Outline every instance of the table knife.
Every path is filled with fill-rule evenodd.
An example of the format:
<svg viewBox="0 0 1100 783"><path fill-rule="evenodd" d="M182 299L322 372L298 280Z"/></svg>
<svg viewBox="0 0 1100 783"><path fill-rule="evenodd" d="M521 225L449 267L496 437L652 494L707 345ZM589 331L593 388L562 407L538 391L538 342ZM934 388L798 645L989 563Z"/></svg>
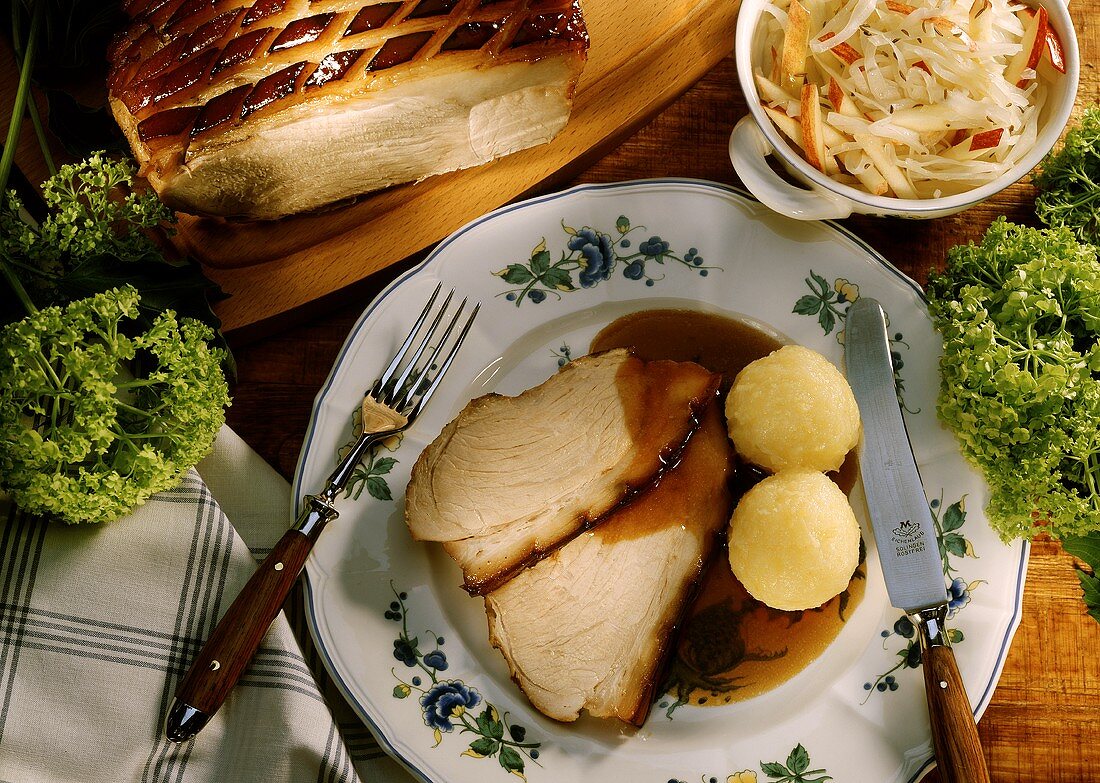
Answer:
<svg viewBox="0 0 1100 783"><path fill-rule="evenodd" d="M863 427L860 467L873 532L890 601L909 616L919 637L935 757L945 783L988 783L989 777L973 716L945 628L948 611L948 598L933 520L906 431L895 384L886 316L878 301L860 297L847 310L844 337L847 377L857 401Z"/></svg>

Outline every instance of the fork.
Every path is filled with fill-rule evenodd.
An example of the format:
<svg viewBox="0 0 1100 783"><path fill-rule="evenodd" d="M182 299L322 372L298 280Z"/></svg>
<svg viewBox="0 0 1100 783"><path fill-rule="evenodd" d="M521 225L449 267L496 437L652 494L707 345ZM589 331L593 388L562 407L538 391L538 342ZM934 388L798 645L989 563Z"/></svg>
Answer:
<svg viewBox="0 0 1100 783"><path fill-rule="evenodd" d="M439 283L400 347L376 382L365 392L361 407L361 434L328 478L322 492L304 497L304 507L292 528L285 533L242 590L200 650L177 689L166 720L165 734L172 742L184 742L194 737L217 711L239 679L295 583L323 527L340 515L334 504L370 446L406 430L423 411L452 364L481 306L476 303L438 368L436 364L468 303L463 298L426 361L422 362L456 292L450 291L419 342L417 337L431 313L443 286Z"/></svg>

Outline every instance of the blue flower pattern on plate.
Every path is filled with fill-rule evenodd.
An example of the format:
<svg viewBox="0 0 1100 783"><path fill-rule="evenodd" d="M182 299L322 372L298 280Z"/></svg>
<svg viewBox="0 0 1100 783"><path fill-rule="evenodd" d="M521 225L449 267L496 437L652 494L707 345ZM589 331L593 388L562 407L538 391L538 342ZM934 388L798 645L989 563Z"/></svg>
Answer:
<svg viewBox="0 0 1100 783"><path fill-rule="evenodd" d="M560 300L563 293L592 288L609 279L621 264L624 279L640 281L651 287L664 278L664 273L655 276L655 265L666 266L666 261L675 262L705 278L713 270L721 271L720 267L707 265L694 246L682 256L673 251L670 242L655 234L639 243L636 252L629 252L634 243L627 236L634 232L646 230L645 226L632 226L627 216L619 216L615 226L615 235L590 226L575 229L562 222L562 229L569 238L557 261L553 261L545 237L533 248L527 262L510 264L505 268L492 273L513 288L499 294L518 307L526 300L538 305L551 294Z"/></svg>
<svg viewBox="0 0 1100 783"><path fill-rule="evenodd" d="M438 682L421 697L419 701L422 708L425 724L431 728L450 733L454 727L452 719L463 714L465 710L475 707L481 702L481 696L476 690L465 685L460 680Z"/></svg>
<svg viewBox="0 0 1100 783"><path fill-rule="evenodd" d="M615 260L611 237L607 234L599 233L585 226L567 241L567 249L578 252L585 258L585 266L580 271L578 277L582 287L587 288L595 286L602 280L606 280L610 278Z"/></svg>
<svg viewBox="0 0 1100 783"><path fill-rule="evenodd" d="M525 780L526 760L538 764L541 742L527 742L527 729L522 725L510 722L508 713L501 714L494 705L485 700L478 690L458 679L442 680L437 675L451 666L443 649L445 638L425 630L426 638L435 643L435 648L425 654L420 651L420 635L410 636L408 630L408 593L398 591L390 584L394 597L383 614L386 619L401 623L401 628L394 642L394 657L410 668L418 668L428 677L429 683L419 674L406 680L391 668L391 673L397 682L391 695L398 700L408 699L414 691L420 694L418 700L424 724L433 731L436 748L442 743L444 734L451 734L457 726L460 734L471 734L475 736L461 755L476 759L495 758L503 770ZM474 713L478 705L484 705L480 712Z"/></svg>

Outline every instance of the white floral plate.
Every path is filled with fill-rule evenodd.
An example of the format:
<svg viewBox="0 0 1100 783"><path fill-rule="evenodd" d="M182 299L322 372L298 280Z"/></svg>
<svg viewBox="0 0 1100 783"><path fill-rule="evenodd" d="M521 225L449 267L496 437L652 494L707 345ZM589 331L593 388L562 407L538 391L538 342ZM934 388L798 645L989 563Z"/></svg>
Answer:
<svg viewBox="0 0 1100 783"><path fill-rule="evenodd" d="M341 446L351 437L351 413L438 281L482 302L482 314L431 406L394 451L377 453L357 476L358 499L341 501L341 517L324 533L306 567L307 616L318 647L338 687L388 750L423 781L485 783L516 773L531 781L671 781L904 783L918 779L932 764L922 676L910 625L889 605L873 547L869 547L867 593L830 647L804 671L766 695L720 707L680 706L670 718L658 707L638 732L589 718L564 726L535 712L510 680L502 657L489 646L482 602L462 592L460 572L436 545L413 542L402 520L403 491L416 455L471 398L492 391L513 395L548 378L569 356L583 354L598 329L625 312L658 307L682 307L747 316L841 363L843 312L859 294L879 299L889 312L909 431L941 537L945 576L952 593L957 657L976 714L981 715L991 696L1019 618L1028 546L1002 544L983 519L987 490L935 418L938 342L918 287L858 239L835 225L787 220L728 187L700 181L656 180L612 185L592 185L502 208L472 223L441 243L425 263L398 279L365 309L318 397L295 480L295 496L321 486Z"/></svg>

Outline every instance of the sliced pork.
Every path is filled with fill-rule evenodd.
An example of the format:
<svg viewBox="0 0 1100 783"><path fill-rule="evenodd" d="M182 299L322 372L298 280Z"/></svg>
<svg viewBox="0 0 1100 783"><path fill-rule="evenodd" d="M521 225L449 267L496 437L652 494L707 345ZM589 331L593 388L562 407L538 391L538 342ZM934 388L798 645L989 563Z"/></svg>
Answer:
<svg viewBox="0 0 1100 783"><path fill-rule="evenodd" d="M575 720L583 708L596 717L615 717L640 726L649 711L673 633L721 529L727 523L730 501L727 482L731 465L731 451L718 405L711 405L676 468L666 473L655 488L611 514L602 525L577 537L534 566L519 573L485 597L491 643L503 653L515 681L539 711L562 722Z"/></svg>
<svg viewBox="0 0 1100 783"><path fill-rule="evenodd" d="M622 349L576 359L544 383L515 397L488 395L472 401L423 452L414 467L406 497L406 521L415 539L439 541L463 569L466 589L475 595L487 592L586 529L598 525L609 512L654 485L676 460L698 423L698 416L715 397L720 377L691 362L641 361Z"/></svg>

